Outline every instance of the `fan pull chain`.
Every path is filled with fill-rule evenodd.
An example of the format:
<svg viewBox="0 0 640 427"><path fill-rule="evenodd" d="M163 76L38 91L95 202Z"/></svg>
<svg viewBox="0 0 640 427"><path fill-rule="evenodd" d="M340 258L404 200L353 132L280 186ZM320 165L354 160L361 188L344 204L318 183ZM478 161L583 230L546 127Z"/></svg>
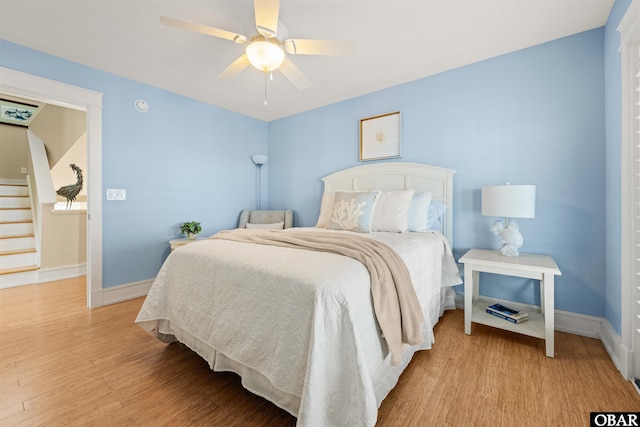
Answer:
<svg viewBox="0 0 640 427"><path fill-rule="evenodd" d="M265 69L264 76L264 105L267 106L267 72Z"/></svg>

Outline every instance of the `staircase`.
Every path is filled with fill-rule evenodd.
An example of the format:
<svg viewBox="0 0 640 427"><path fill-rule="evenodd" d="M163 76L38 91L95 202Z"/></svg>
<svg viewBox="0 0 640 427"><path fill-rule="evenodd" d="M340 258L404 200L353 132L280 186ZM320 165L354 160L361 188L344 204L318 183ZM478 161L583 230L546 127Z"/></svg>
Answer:
<svg viewBox="0 0 640 427"><path fill-rule="evenodd" d="M0 182L0 289L37 282L37 255L28 188L26 182L18 182L4 183Z"/></svg>

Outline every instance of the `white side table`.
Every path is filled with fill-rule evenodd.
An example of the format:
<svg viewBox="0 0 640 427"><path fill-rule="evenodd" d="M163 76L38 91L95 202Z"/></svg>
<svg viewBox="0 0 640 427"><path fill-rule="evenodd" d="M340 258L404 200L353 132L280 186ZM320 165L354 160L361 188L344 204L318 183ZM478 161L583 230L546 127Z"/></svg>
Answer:
<svg viewBox="0 0 640 427"><path fill-rule="evenodd" d="M499 255L497 251L491 250L472 249L460 258L459 262L464 264L464 288L465 334L470 335L472 322L499 328L546 340L546 355L554 358L554 276L562 274L555 262L550 256L535 254L522 254L518 257L508 257ZM541 313L529 313L528 321L515 324L491 315L485 312L487 303L478 302L479 272L484 272L540 280L541 304Z"/></svg>
<svg viewBox="0 0 640 427"><path fill-rule="evenodd" d="M184 245L197 241L206 239L206 237L196 237L196 239L181 238L170 240L170 245L171 251L172 251Z"/></svg>

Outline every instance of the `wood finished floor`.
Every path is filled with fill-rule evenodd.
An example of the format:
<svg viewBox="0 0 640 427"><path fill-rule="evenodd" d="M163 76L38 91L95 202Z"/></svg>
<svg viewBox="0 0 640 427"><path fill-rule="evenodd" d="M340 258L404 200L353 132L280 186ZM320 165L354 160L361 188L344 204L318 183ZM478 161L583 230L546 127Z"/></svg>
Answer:
<svg viewBox="0 0 640 427"><path fill-rule="evenodd" d="M166 345L149 336L133 323L142 302L142 298L91 310L85 308L85 282L82 278L0 290L0 426L294 426L295 418L263 399L244 390L235 374L211 372L205 362L181 344ZM556 332L556 358L544 357L544 341L474 324L472 336L463 334L463 311L457 310L445 314L435 329L436 342L432 350L417 354L397 385L379 407L379 426L589 426L589 411L640 411L640 397L630 382L624 381L598 340Z"/></svg>

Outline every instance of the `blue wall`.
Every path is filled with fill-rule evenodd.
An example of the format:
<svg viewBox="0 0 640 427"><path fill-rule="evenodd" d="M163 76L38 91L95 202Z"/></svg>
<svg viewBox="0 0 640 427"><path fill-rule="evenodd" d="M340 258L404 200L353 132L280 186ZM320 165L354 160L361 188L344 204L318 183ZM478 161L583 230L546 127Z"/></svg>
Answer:
<svg viewBox="0 0 640 427"><path fill-rule="evenodd" d="M127 202L103 201L103 244L104 288L153 278L168 253L167 240L178 236L178 223L193 219L203 222L205 234L234 226L240 209L256 206L256 169L249 159L251 154L268 152L271 160L263 172L269 191L269 208L294 208L296 225L315 225L322 189L320 177L358 163L358 119L397 110L402 113L403 161L427 163L455 169L454 251L458 257L470 247L497 248L500 243L487 229L494 219L480 215L480 187L506 182L537 185L537 218L517 220L525 237L524 251L552 254L563 272L556 282L556 308L607 318L619 332L619 255L608 255L605 269L605 247L616 244L616 236L605 241L605 231L620 232L611 220L605 226L605 203L619 202L619 177L604 168L619 163L619 71L615 27L630 1L618 0L608 27L593 30L280 120L268 124L142 84L0 40L0 65L10 68L103 92L103 188L127 188ZM481 288L483 294L530 303L539 303L539 294L530 281L495 277L495 286ZM132 102L140 97L147 100L152 108L145 115L134 111Z"/></svg>
<svg viewBox="0 0 640 427"><path fill-rule="evenodd" d="M0 65L17 70L104 93L103 100L103 128L102 153L103 175L103 288L154 278L169 252L168 240L179 237L178 224L191 220L201 221L205 235L235 226L240 209L256 207L256 168L249 155L267 152L267 124L263 122L184 97L0 40ZM127 190L127 201L105 201L105 188L123 188ZM150 111L143 114L134 110L134 100L144 98L150 105Z"/></svg>
<svg viewBox="0 0 640 427"><path fill-rule="evenodd" d="M632 0L617 0L610 14L605 30L605 49L604 58L605 76L606 144L605 148L606 156L606 174L605 178L606 198L606 278L605 301L605 316L619 335L621 332L621 232L621 160L622 152L621 107L622 103L621 94L621 59L618 50L620 46L620 39L617 28Z"/></svg>
<svg viewBox="0 0 640 427"><path fill-rule="evenodd" d="M498 240L487 230L494 219L480 216L480 190L481 186L505 183L537 185L537 218L517 220L525 239L524 252L547 253L554 257L563 273L556 281L556 305L558 309L598 316L604 316L605 278L605 190L604 29L599 28L322 108L269 123L270 187L270 206L274 208L289 207L295 210L296 225L313 226L317 218L322 188L320 178L335 171L358 164L358 119L398 110L402 112L403 161L427 163L457 170L454 194L454 250L457 257L470 247L498 248ZM495 286L481 286L481 293L528 303L539 303L539 293L529 280L495 277Z"/></svg>

